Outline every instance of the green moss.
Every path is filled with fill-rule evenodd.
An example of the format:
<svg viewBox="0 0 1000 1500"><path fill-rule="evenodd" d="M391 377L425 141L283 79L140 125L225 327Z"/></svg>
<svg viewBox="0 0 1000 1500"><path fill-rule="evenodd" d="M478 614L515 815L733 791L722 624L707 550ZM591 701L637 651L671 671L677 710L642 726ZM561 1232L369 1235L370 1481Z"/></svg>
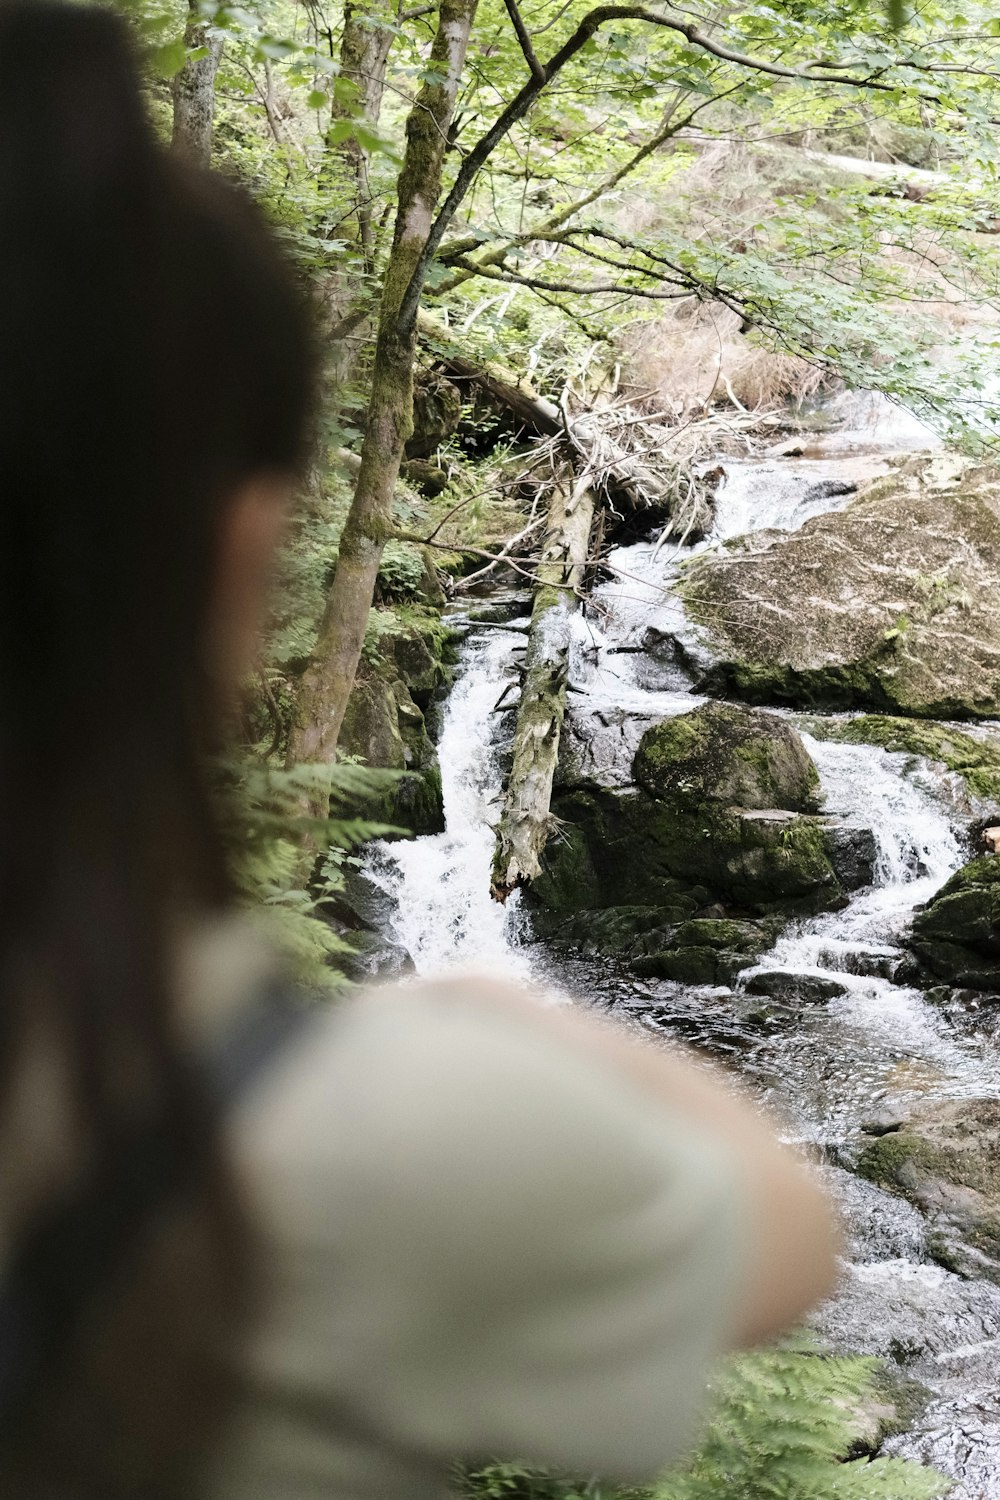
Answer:
<svg viewBox="0 0 1000 1500"><path fill-rule="evenodd" d="M1000 993L1000 857L984 856L967 863L949 879L923 910L917 913L913 923L911 945L919 960L931 974L953 985Z"/></svg>
<svg viewBox="0 0 1000 1500"><path fill-rule="evenodd" d="M652 796L685 812L709 804L755 809L777 808L798 811L815 811L819 789L819 776L796 731L782 719L731 705L710 704L652 726L643 736L633 762L634 779Z"/></svg>
<svg viewBox="0 0 1000 1500"><path fill-rule="evenodd" d="M879 1137L866 1146L859 1158L856 1169L858 1175L888 1190L906 1194L908 1188L912 1189L913 1167L919 1168L930 1174L941 1171L944 1164L919 1136L900 1131Z"/></svg>

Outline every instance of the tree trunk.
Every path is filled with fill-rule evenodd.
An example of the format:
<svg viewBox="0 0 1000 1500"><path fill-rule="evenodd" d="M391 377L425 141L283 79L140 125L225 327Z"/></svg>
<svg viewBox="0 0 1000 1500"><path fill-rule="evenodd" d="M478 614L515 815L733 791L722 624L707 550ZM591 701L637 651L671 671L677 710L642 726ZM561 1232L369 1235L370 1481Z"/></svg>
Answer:
<svg viewBox="0 0 1000 1500"><path fill-rule="evenodd" d="M439 197L446 144L476 8L476 0L442 0L426 80L406 124L407 144L400 178L394 239L385 276L366 430L357 485L341 539L336 571L319 632L313 663L306 673L300 693L298 723L291 740L290 759L295 762L334 760L337 740L360 657L383 548L391 523L393 494L406 441L412 429L413 370L416 348L416 316L400 316L431 229L433 212Z"/></svg>
<svg viewBox="0 0 1000 1500"><path fill-rule="evenodd" d="M493 897L503 902L513 889L536 878L541 872L540 860L552 830L550 803L564 717L572 616L579 608L579 594L588 558L596 498L587 473L573 483L568 473L554 491L538 571L538 583L532 615L525 672L515 734L514 761L498 831L492 882Z"/></svg>
<svg viewBox="0 0 1000 1500"><path fill-rule="evenodd" d="M333 140L333 130L343 120L357 120L373 128L379 120L389 54L396 32L396 6L393 0L372 0L362 7L348 0L344 8L344 25L340 53L340 67L327 147L330 160L341 158L349 172L356 211L358 240L368 271L372 269L374 258L372 196L369 176L370 150L354 136Z"/></svg>
<svg viewBox="0 0 1000 1500"><path fill-rule="evenodd" d="M208 167L211 159L215 106L215 79L223 47L223 38L210 34L209 25L203 18L196 0L189 0L189 15L185 31L184 41L187 52L202 51L203 55L188 59L172 81L173 112L172 147L201 167Z"/></svg>

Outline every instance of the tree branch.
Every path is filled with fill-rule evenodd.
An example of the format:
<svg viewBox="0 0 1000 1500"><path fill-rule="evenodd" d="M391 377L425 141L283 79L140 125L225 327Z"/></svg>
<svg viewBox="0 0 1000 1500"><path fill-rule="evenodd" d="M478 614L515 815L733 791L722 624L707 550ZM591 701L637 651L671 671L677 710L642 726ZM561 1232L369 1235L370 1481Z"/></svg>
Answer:
<svg viewBox="0 0 1000 1500"><path fill-rule="evenodd" d="M814 70L789 67L726 47L700 29L699 25L672 11L657 12L641 5L606 4L591 11L559 49L522 88L468 153L428 235L424 252L403 298L400 309L403 326L414 326L428 266L435 257L448 227L479 171L499 142L528 111L544 87L586 44L602 26L610 22L633 20L674 31L705 53L746 69L775 77L834 86L893 92L896 86L878 76L828 76Z"/></svg>
<svg viewBox="0 0 1000 1500"><path fill-rule="evenodd" d="M526 61L533 76L544 84L546 80L545 71L534 50L529 32L526 27L515 0L503 0L506 7Z"/></svg>

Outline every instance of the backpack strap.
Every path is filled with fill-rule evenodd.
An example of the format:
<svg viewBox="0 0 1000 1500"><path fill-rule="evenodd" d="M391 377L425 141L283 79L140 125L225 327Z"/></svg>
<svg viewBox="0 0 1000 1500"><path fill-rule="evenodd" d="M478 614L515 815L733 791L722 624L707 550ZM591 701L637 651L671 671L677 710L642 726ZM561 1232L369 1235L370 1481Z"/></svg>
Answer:
<svg viewBox="0 0 1000 1500"><path fill-rule="evenodd" d="M190 1174L190 1162L155 1122L151 1121L123 1138L109 1163L42 1209L25 1232L0 1282L0 1429L16 1423L59 1360L79 1311L113 1283L151 1222L183 1188ZM220 1122L299 1033L313 1011L289 983L271 980L240 1010L202 1060L213 1115Z"/></svg>

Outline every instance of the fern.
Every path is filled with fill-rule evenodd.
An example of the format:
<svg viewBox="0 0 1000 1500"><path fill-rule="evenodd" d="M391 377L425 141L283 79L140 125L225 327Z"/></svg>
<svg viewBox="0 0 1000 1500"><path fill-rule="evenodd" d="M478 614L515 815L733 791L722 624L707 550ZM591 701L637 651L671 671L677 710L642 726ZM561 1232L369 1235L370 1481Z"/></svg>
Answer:
<svg viewBox="0 0 1000 1500"><path fill-rule="evenodd" d="M792 1348L741 1355L724 1363L713 1386L714 1404L698 1449L686 1465L670 1472L648 1489L616 1489L597 1480L580 1481L506 1462L464 1472L459 1483L460 1492L477 1500L657 1500L793 1500L932 1500L947 1493L952 1484L937 1472L916 1463L893 1458L848 1458L857 1443L859 1417L876 1390L878 1362L865 1357L832 1357Z"/></svg>
<svg viewBox="0 0 1000 1500"><path fill-rule="evenodd" d="M344 874L360 845L396 830L358 813L396 785L400 773L369 768L344 760L332 766L301 766L280 770L249 756L219 767L224 791L225 824L231 868L241 897L292 964L301 983L317 991L332 991L346 982L338 964L352 949L323 916L323 905L344 888ZM307 889L303 884L302 841L306 836L324 853L319 882ZM306 815L302 807L329 794L330 816L324 820Z"/></svg>

